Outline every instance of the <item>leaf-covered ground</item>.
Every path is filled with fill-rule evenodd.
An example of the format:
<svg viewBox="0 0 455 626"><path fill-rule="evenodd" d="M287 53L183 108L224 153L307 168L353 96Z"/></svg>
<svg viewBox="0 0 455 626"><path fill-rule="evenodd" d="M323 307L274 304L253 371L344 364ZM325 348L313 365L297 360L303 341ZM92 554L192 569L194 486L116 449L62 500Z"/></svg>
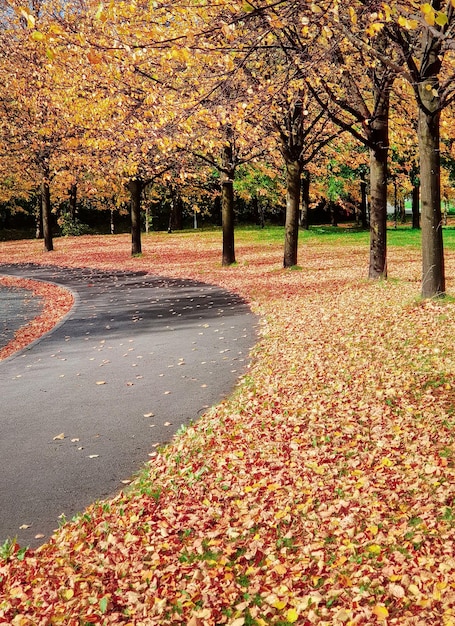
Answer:
<svg viewBox="0 0 455 626"><path fill-rule="evenodd" d="M253 353L250 369L231 398L211 410L155 456L131 490L108 502L95 504L35 552L20 550L0 564L0 624L19 626L58 624L69 626L94 624L173 625L368 624L439 626L455 624L455 353L455 303L419 302L420 257L418 251L404 248L389 251L389 282L373 283L366 281L368 248L348 245L334 247L313 239L300 248L301 271L281 270L281 245L257 241L242 233L237 248L238 266L221 268L219 234L192 235L153 235L145 241L143 258L130 259L128 237L58 239L53 255L41 253L39 243L2 244L2 260L125 269L140 268L159 274L185 276L219 284L242 294L262 317L261 337ZM447 254L448 288L453 291L455 264L454 254Z"/></svg>
<svg viewBox="0 0 455 626"><path fill-rule="evenodd" d="M31 297L38 297L43 299L43 309L39 315L16 331L14 335L14 339L5 346L0 349L0 360L4 359L26 346L50 330L68 313L72 306L74 300L72 295L68 290L53 284L7 276L0 276L0 283L6 287L21 288L29 291Z"/></svg>

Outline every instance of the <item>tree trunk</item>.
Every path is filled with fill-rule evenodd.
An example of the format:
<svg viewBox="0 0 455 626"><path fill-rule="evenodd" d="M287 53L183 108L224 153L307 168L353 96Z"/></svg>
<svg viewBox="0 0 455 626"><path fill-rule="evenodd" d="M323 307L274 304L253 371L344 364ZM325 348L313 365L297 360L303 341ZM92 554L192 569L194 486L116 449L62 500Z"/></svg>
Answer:
<svg viewBox="0 0 455 626"><path fill-rule="evenodd" d="M48 176L45 176L41 184L42 213L43 230L44 244L45 250L49 252L53 250L53 244L51 219L51 211L50 188Z"/></svg>
<svg viewBox="0 0 455 626"><path fill-rule="evenodd" d="M370 127L370 252L369 279L381 279L387 277L387 262L386 258L387 250L387 171L388 145L388 124L390 95L387 85L375 96L376 108L376 116L373 120Z"/></svg>
<svg viewBox="0 0 455 626"><path fill-rule="evenodd" d="M77 186L78 185L74 184L70 186L69 197L69 210L72 223L76 220L77 216Z"/></svg>
<svg viewBox="0 0 455 626"><path fill-rule="evenodd" d="M310 185L311 177L309 170L304 170L303 175L301 178L301 188L302 186L301 199L302 201L300 215L300 226L305 230L309 230L309 215L310 193Z"/></svg>
<svg viewBox="0 0 455 626"><path fill-rule="evenodd" d="M412 191L412 228L416 229L420 229L420 182L414 184Z"/></svg>
<svg viewBox="0 0 455 626"><path fill-rule="evenodd" d="M402 195L399 200L400 220L402 224L405 224L406 222L406 214L405 201Z"/></svg>
<svg viewBox="0 0 455 626"><path fill-rule="evenodd" d="M301 190L301 173L302 169L299 161L286 161L286 178L287 184L286 207L285 233L284 256L283 266L286 268L297 265L298 246L300 194Z"/></svg>
<svg viewBox="0 0 455 626"><path fill-rule="evenodd" d="M139 178L134 178L129 181L127 186L130 193L131 232L132 240L132 249L131 253L133 255L142 254L141 239L140 214L141 206L141 198L143 186L142 182Z"/></svg>
<svg viewBox="0 0 455 626"><path fill-rule="evenodd" d="M439 100L433 96L432 91L425 88L428 83L424 83L420 90L423 103L428 111L419 110L419 119L418 130L420 162L421 204L422 254L422 298L429 298L444 295L445 291L445 275L442 230L441 201L440 192L440 153L439 126L440 116L439 111L429 114L434 105L434 100Z"/></svg>
<svg viewBox="0 0 455 626"><path fill-rule="evenodd" d="M234 195L233 182L235 173L235 169L233 165L233 149L231 141L228 140L223 149L223 170L221 180L221 201L222 223L223 242L222 257L222 266L228 266L236 262L235 257L234 230Z"/></svg>
<svg viewBox="0 0 455 626"><path fill-rule="evenodd" d="M222 216L223 248L222 253L222 266L228 266L236 262L235 255L234 230L234 199L233 180L227 176L223 176L221 194Z"/></svg>
<svg viewBox="0 0 455 626"><path fill-rule="evenodd" d="M183 202L178 187L171 187L171 206L169 224L169 229L174 230L182 230L182 224Z"/></svg>
<svg viewBox="0 0 455 626"><path fill-rule="evenodd" d="M43 239L43 218L42 220L43 210L42 196L40 192L37 201L35 211L35 235L36 239Z"/></svg>
<svg viewBox="0 0 455 626"><path fill-rule="evenodd" d="M361 196L360 213L360 219L362 228L368 228L367 211L367 184L365 180L361 180L360 185Z"/></svg>

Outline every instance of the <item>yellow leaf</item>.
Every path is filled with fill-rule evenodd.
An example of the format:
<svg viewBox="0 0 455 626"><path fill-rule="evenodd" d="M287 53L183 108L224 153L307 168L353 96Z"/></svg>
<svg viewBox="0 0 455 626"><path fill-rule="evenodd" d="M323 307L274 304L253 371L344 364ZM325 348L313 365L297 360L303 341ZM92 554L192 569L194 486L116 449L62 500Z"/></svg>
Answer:
<svg viewBox="0 0 455 626"><path fill-rule="evenodd" d="M100 20L103 12L104 6L105 5L101 2L99 6L95 15L95 19Z"/></svg>
<svg viewBox="0 0 455 626"><path fill-rule="evenodd" d="M71 600L74 596L74 590L72 589L66 589L62 591L61 594L64 600Z"/></svg>
<svg viewBox="0 0 455 626"><path fill-rule="evenodd" d="M286 615L286 619L289 623L293 623L297 621L298 617L298 614L296 610L292 608L288 610Z"/></svg>
<svg viewBox="0 0 455 626"><path fill-rule="evenodd" d="M376 544L373 544L369 546L368 545L367 550L372 554L377 555L381 553L381 548L380 546Z"/></svg>
<svg viewBox="0 0 455 626"><path fill-rule="evenodd" d="M409 585L408 590L415 595L420 595L420 591L418 587L414 584L410 584L412 585Z"/></svg>
<svg viewBox="0 0 455 626"><path fill-rule="evenodd" d="M389 615L389 613L386 607L378 604L373 609L373 614L380 620L385 620Z"/></svg>
<svg viewBox="0 0 455 626"><path fill-rule="evenodd" d="M33 31L32 35L30 36L36 41L43 41L45 37L44 34L38 31Z"/></svg>
<svg viewBox="0 0 455 626"><path fill-rule="evenodd" d="M435 20L436 24L440 25L438 26L443 26L447 24L448 22L448 18L446 14L442 12L439 12Z"/></svg>
<svg viewBox="0 0 455 626"><path fill-rule="evenodd" d="M281 600L277 600L272 603L272 605L273 607L279 610L280 610L284 609L287 603L287 601Z"/></svg>
<svg viewBox="0 0 455 626"><path fill-rule="evenodd" d="M28 13L25 9L21 9L20 14L26 19L28 28L32 29L35 25L35 17L31 14Z"/></svg>

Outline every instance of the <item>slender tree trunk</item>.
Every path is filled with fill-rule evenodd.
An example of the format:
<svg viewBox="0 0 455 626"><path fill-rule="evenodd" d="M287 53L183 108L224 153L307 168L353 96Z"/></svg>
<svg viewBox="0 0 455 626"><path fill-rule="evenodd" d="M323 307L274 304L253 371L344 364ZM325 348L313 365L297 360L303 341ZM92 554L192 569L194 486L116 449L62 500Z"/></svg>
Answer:
<svg viewBox="0 0 455 626"><path fill-rule="evenodd" d="M78 185L74 184L70 186L69 197L69 210L71 219L74 223L77 217L77 186Z"/></svg>
<svg viewBox="0 0 455 626"><path fill-rule="evenodd" d="M406 215L405 202L403 197L401 196L399 200L400 218L401 223L404 224L406 223Z"/></svg>
<svg viewBox="0 0 455 626"><path fill-rule="evenodd" d="M172 197L171 198L171 207L169 223L169 228L172 230L182 230L182 220L183 204L181 196L178 187L172 187L171 190Z"/></svg>
<svg viewBox="0 0 455 626"><path fill-rule="evenodd" d="M53 243L51 217L51 211L50 188L48 176L45 176L41 184L42 212L44 246L46 251L53 251Z"/></svg>
<svg viewBox="0 0 455 626"><path fill-rule="evenodd" d="M141 243L140 210L141 210L141 198L143 186L142 181L135 177L128 182L128 187L130 194L131 229L132 243L132 248L131 255L141 254L142 250Z"/></svg>
<svg viewBox="0 0 455 626"><path fill-rule="evenodd" d="M365 180L361 180L360 185L361 196L360 213L361 226L366 229L368 227L367 212L367 184Z"/></svg>
<svg viewBox="0 0 455 626"><path fill-rule="evenodd" d="M379 279L387 277L387 172L388 146L388 125L390 94L387 84L375 95L376 107L376 116L371 124L370 131L370 141L371 145L370 152L370 254L369 279Z"/></svg>
<svg viewBox="0 0 455 626"><path fill-rule="evenodd" d="M416 229L420 229L420 182L414 184L412 191L412 228Z"/></svg>
<svg viewBox="0 0 455 626"><path fill-rule="evenodd" d="M287 184L286 207L285 233L284 256L283 266L286 268L297 265L298 249L299 215L301 184L301 164L297 161L286 161L286 178Z"/></svg>
<svg viewBox="0 0 455 626"><path fill-rule="evenodd" d="M422 253L422 298L429 298L443 295L445 291L445 277L440 188L440 148L439 127L440 115L438 111L432 114L419 109L419 119L418 130L420 161L421 205ZM431 107L435 99L429 91L425 89L425 83L421 90L424 104Z"/></svg>
<svg viewBox="0 0 455 626"><path fill-rule="evenodd" d="M310 188L311 176L309 170L304 170L303 175L301 178L301 185L302 189L301 194L301 199L302 201L300 215L300 226L305 230L309 230L309 215L310 193Z"/></svg>
<svg viewBox="0 0 455 626"><path fill-rule="evenodd" d="M221 194L222 216L223 247L222 252L222 266L228 266L236 262L235 255L234 228L234 198L233 181L229 176L223 175Z"/></svg>
<svg viewBox="0 0 455 626"><path fill-rule="evenodd" d="M36 204L35 213L35 235L36 239L43 239L43 218L42 220L43 212L43 208L42 197L41 193L39 193Z"/></svg>
<svg viewBox="0 0 455 626"><path fill-rule="evenodd" d="M221 180L221 201L222 223L223 242L222 255L222 266L228 266L236 262L235 255L234 228L234 193L233 182L235 173L235 169L233 165L233 149L231 141L227 141L223 149L223 170Z"/></svg>

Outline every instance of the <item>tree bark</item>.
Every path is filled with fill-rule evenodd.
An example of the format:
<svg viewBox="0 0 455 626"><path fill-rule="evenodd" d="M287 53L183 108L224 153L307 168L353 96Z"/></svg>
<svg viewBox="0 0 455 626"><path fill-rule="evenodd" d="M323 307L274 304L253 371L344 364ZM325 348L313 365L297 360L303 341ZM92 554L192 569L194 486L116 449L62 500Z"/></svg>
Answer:
<svg viewBox="0 0 455 626"><path fill-rule="evenodd" d="M48 176L45 176L42 181L41 186L42 214L44 244L45 250L49 252L53 250L53 239L52 235L51 212L50 187Z"/></svg>
<svg viewBox="0 0 455 626"><path fill-rule="evenodd" d="M412 191L412 229L420 229L420 182L414 184Z"/></svg>
<svg viewBox="0 0 455 626"><path fill-rule="evenodd" d="M235 173L235 169L233 163L233 149L231 141L228 140L223 149L223 169L221 177L221 202L223 242L222 249L222 266L229 266L236 262L235 255L234 228L234 193L233 182Z"/></svg>
<svg viewBox="0 0 455 626"><path fill-rule="evenodd" d="M236 262L235 255L234 228L234 199L233 180L227 176L223 175L221 194L222 216L222 229L223 237L222 260L222 266L228 266Z"/></svg>
<svg viewBox="0 0 455 626"><path fill-rule="evenodd" d="M365 180L361 180L360 185L361 196L360 213L360 220L362 228L368 228L367 211L367 184Z"/></svg>
<svg viewBox="0 0 455 626"><path fill-rule="evenodd" d="M71 219L74 223L77 217L77 186L78 185L74 184L70 186L69 197L69 210Z"/></svg>
<svg viewBox="0 0 455 626"><path fill-rule="evenodd" d="M130 193L131 232L132 242L131 255L142 254L141 239L140 214L141 206L141 198L143 186L141 179L135 178L129 181L127 186Z"/></svg>
<svg viewBox="0 0 455 626"><path fill-rule="evenodd" d="M172 186L170 192L171 190L170 205L169 222L168 231L170 232L174 230L182 230L182 199L179 191L177 187Z"/></svg>
<svg viewBox="0 0 455 626"><path fill-rule="evenodd" d="M301 173L302 169L299 161L286 161L286 178L287 184L286 207L285 233L284 260L283 264L284 268L288 268L297 265L299 215L301 184Z"/></svg>
<svg viewBox="0 0 455 626"><path fill-rule="evenodd" d="M37 201L35 211L35 235L36 239L43 239L43 221L42 217L43 213L43 209L42 196L40 191Z"/></svg>
<svg viewBox="0 0 455 626"><path fill-rule="evenodd" d="M303 175L301 179L301 199L302 201L300 215L300 226L305 230L309 230L309 215L310 193L310 188L311 176L309 170L304 170Z"/></svg>
<svg viewBox="0 0 455 626"><path fill-rule="evenodd" d="M387 176L389 104L390 100L389 85L384 85L375 96L375 116L370 125L370 209L370 254L369 279L380 279L387 278Z"/></svg>
<svg viewBox="0 0 455 626"><path fill-rule="evenodd" d="M429 90L425 89L425 82L420 90L421 97L427 111L420 109L419 114L418 132L420 161L421 203L422 257L422 298L430 298L445 295L445 277L440 188L440 146L439 127L440 115L438 110L434 113L429 113L433 107L435 98Z"/></svg>

